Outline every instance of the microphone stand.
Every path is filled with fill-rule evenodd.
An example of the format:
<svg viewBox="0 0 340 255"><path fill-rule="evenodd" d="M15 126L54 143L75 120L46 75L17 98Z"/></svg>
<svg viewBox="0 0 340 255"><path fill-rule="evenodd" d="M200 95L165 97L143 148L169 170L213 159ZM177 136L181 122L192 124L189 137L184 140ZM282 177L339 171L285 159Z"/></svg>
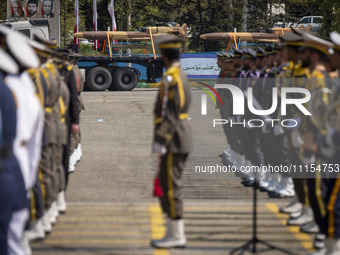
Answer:
<svg viewBox="0 0 340 255"><path fill-rule="evenodd" d="M234 254L238 251L240 251L240 255L244 253L245 251L249 251L254 254L271 250L277 250L281 252L286 254L295 255L295 254L289 251L279 247L272 245L265 241L261 240L257 237L257 184L257 173L256 171L253 187L253 213L252 218L253 222L252 227L252 238L243 245L237 248L233 249L230 253L230 255ZM261 251L257 249L257 244L259 243L267 247L266 249L261 250Z"/></svg>

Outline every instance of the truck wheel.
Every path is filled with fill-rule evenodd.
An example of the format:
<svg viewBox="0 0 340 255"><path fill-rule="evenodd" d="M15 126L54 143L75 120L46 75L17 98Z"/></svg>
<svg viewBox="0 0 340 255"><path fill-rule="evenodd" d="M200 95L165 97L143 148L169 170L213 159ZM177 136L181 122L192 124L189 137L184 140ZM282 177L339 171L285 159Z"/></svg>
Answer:
<svg viewBox="0 0 340 255"><path fill-rule="evenodd" d="M88 75L87 80L87 85L91 90L96 91L104 91L109 88L112 82L112 77L110 73L106 68L102 67L96 67L92 69L91 69Z"/></svg>
<svg viewBox="0 0 340 255"><path fill-rule="evenodd" d="M114 86L119 90L124 91L128 91L132 90L136 87L138 79L136 72L133 69L129 68L119 68L116 72L114 78Z"/></svg>

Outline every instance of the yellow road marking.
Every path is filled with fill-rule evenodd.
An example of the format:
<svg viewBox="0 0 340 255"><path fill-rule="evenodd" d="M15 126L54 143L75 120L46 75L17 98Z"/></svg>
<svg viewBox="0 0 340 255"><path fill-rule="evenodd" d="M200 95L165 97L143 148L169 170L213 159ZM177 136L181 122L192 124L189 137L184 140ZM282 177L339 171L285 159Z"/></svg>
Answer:
<svg viewBox="0 0 340 255"><path fill-rule="evenodd" d="M189 213L191 212L189 211L196 211L198 210L202 212L222 212L226 213L233 212L248 210L252 210L253 207L251 206L236 206L230 205L232 206L222 206L224 207L218 206L207 206L203 207L197 206L184 206L184 210ZM261 206L258 209L258 211L262 211L267 212L267 208L266 210L265 207Z"/></svg>
<svg viewBox="0 0 340 255"><path fill-rule="evenodd" d="M145 212L145 207L141 206L124 206L124 208L123 210L121 206L111 205L91 205L73 204L69 205L68 203L68 208L67 212L71 211L75 211L92 210L90 211L99 210L107 210L115 212L121 212L125 211L130 212Z"/></svg>
<svg viewBox="0 0 340 255"><path fill-rule="evenodd" d="M127 225L125 224L109 224L104 222L94 223L96 224L88 223L80 224L77 222L68 222L70 223L62 222L58 222L54 230L68 228L66 229L73 228L127 228ZM142 228L150 228L150 225L148 224L141 224L139 225L133 224L132 227L137 228L135 227Z"/></svg>
<svg viewBox="0 0 340 255"><path fill-rule="evenodd" d="M51 236L93 236L91 235L100 236L134 236L138 237L139 236L143 236L144 234L143 232L127 231L125 230L124 232L110 231L56 231L51 233Z"/></svg>
<svg viewBox="0 0 340 255"><path fill-rule="evenodd" d="M67 211L67 214L63 215L62 216L62 217L73 216L115 216L119 216L136 217L137 214L139 218L140 217L149 217L149 213L145 212L123 212L105 211Z"/></svg>
<svg viewBox="0 0 340 255"><path fill-rule="evenodd" d="M91 238L93 239L48 239L44 240L44 243L47 244L129 244L133 243L134 244L138 243L141 244L141 243L145 244L150 240L144 239L131 239L106 239L108 240L102 239L95 239Z"/></svg>
<svg viewBox="0 0 340 255"><path fill-rule="evenodd" d="M62 217L63 222L83 222L81 221L90 222L106 222L104 221L111 222L118 222L127 221L131 223L140 223L147 222L148 220L148 218L136 219L130 219L127 217L115 217L114 215L110 216L100 216L100 218L88 216L89 217L85 216L78 217L74 215L75 216L63 216L63 219Z"/></svg>
<svg viewBox="0 0 340 255"><path fill-rule="evenodd" d="M151 205L148 210L151 216L151 229L152 239L161 239L163 236L164 238L165 232L164 221L162 215L162 211L159 205ZM169 254L168 250L164 249L154 249L154 255L169 255Z"/></svg>
<svg viewBox="0 0 340 255"><path fill-rule="evenodd" d="M281 223L292 233L293 233L294 237L301 242L302 246L306 249L310 251L313 251L313 241L309 235L305 233L300 232L299 227L297 226L287 226L286 225L286 221L289 217L289 216L285 214L279 213L279 209L277 205L273 203L270 203L266 204L266 206L271 212L275 214L278 219L280 219Z"/></svg>

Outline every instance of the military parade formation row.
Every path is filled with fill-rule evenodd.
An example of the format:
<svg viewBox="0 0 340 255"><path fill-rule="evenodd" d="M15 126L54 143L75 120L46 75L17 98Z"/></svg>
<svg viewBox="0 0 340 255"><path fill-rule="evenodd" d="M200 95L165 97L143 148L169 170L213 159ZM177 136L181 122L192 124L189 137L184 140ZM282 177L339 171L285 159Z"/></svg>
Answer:
<svg viewBox="0 0 340 255"><path fill-rule="evenodd" d="M221 156L224 164L236 166L238 170L242 166L262 166L266 165L279 166L303 166L306 171L299 173L260 171L256 173L249 171L240 171L235 174L243 179L242 184L247 187L257 184L260 190L268 192L270 197L281 198L286 197L293 198L292 202L279 211L291 215L286 224L300 226L301 231L316 234L314 245L317 250L313 254L321 254L334 255L340 253L340 178L329 171L307 171L323 164L334 165L339 163L340 149L339 109L340 103L340 34L332 31L329 42L307 32L294 30L279 37L281 43L256 49L246 48L234 50L233 54L229 53L217 54L217 62L221 70L217 84L233 84L244 92L252 87L253 97L252 103L257 110L269 110L274 103L273 88L302 88L310 91L310 98L298 107L293 104L287 106L287 112L284 116L279 108L264 117L274 120L290 119L296 123L293 128L285 128L278 123L273 126L265 125L260 128L248 125L244 127L223 125L224 132L227 140L227 148ZM238 122L260 119L264 116L256 116L248 110L244 115L235 115L233 111L233 95L229 90L219 89L218 93L221 97L223 105L220 109L221 119ZM290 100L301 99L301 93L291 93ZM279 100L284 100L282 95L278 93Z"/></svg>
<svg viewBox="0 0 340 255"><path fill-rule="evenodd" d="M78 55L65 50L58 49L56 43L37 36L34 41L29 40L24 36L0 25L0 174L0 255L24 255L31 254L30 241L37 239L43 239L47 233L51 232L59 214L66 211L65 191L67 186L69 173L74 171L76 164L82 157L80 139L79 113L84 108L80 95L83 88L83 83L80 71L77 65Z"/></svg>

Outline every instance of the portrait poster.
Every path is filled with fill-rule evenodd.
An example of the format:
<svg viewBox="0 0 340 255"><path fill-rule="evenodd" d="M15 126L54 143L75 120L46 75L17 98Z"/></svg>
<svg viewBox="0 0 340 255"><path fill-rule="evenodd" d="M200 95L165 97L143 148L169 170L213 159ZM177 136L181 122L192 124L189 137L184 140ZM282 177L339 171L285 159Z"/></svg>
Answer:
<svg viewBox="0 0 340 255"><path fill-rule="evenodd" d="M26 0L8 0L8 6L10 6L10 12L8 16L10 17L8 18L12 18L19 19L24 18L27 16L26 11L26 7L25 9L26 4Z"/></svg>
<svg viewBox="0 0 340 255"><path fill-rule="evenodd" d="M40 6L40 0L26 0L26 14L28 18L39 18L41 17Z"/></svg>
<svg viewBox="0 0 340 255"><path fill-rule="evenodd" d="M54 18L55 12L55 0L40 0L40 4L41 8L40 7L41 18Z"/></svg>

